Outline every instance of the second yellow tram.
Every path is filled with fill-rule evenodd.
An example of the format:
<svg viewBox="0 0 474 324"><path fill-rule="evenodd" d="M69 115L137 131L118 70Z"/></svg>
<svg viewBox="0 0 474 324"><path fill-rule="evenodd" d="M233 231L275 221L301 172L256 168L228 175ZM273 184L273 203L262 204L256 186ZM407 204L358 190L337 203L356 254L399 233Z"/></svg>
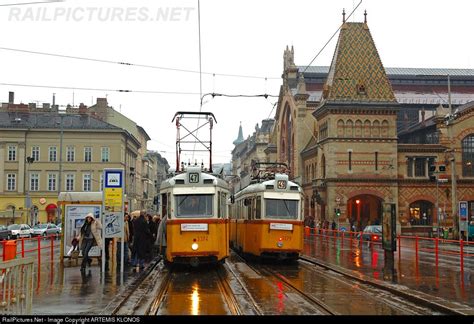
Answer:
<svg viewBox="0 0 474 324"><path fill-rule="evenodd" d="M303 248L304 233L303 216L303 192L301 186L288 180L288 174L276 173L273 178L263 181L258 181L248 186L234 195L231 200L230 215L230 246L239 253L264 258L274 258L282 260L297 260Z"/></svg>

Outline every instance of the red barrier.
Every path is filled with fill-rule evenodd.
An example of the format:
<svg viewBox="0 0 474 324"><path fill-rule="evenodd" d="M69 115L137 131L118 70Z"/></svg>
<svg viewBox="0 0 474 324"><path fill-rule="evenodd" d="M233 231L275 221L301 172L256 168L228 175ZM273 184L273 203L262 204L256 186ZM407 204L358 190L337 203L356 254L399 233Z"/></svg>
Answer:
<svg viewBox="0 0 474 324"><path fill-rule="evenodd" d="M459 241L460 245L460 260L461 266L460 264L461 272L462 273L463 273L464 263L464 256L463 241L462 239Z"/></svg>

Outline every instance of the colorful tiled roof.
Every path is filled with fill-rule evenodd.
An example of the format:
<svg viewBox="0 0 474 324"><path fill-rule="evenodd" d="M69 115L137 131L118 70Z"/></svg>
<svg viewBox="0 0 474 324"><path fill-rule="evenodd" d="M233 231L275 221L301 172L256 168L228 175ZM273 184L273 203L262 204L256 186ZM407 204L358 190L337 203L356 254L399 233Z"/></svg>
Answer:
<svg viewBox="0 0 474 324"><path fill-rule="evenodd" d="M391 86L369 30L365 23L345 23L341 29L336 48L330 68L324 91L322 96L328 101L349 101L372 102L396 102L396 100Z"/></svg>

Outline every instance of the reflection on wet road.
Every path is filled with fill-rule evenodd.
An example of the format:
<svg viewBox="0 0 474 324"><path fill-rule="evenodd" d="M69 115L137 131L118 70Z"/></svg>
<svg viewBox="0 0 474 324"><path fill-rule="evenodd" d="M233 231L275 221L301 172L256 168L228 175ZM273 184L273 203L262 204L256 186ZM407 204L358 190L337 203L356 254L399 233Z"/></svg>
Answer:
<svg viewBox="0 0 474 324"><path fill-rule="evenodd" d="M204 266L199 268L183 267L173 267L170 280L163 300L157 312L157 315L231 315L232 313L223 295L222 289L219 283L220 280L215 266Z"/></svg>

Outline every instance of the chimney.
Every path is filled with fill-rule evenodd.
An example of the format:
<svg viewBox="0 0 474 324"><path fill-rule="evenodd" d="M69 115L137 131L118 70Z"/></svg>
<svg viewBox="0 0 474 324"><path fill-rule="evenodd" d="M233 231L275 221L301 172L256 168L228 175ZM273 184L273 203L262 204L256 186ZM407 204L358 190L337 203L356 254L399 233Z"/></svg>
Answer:
<svg viewBox="0 0 474 324"><path fill-rule="evenodd" d="M14 102L14 92L9 92L9 104L13 104Z"/></svg>
<svg viewBox="0 0 474 324"><path fill-rule="evenodd" d="M80 103L79 110L79 114L87 114L87 106L86 106L82 103Z"/></svg>

